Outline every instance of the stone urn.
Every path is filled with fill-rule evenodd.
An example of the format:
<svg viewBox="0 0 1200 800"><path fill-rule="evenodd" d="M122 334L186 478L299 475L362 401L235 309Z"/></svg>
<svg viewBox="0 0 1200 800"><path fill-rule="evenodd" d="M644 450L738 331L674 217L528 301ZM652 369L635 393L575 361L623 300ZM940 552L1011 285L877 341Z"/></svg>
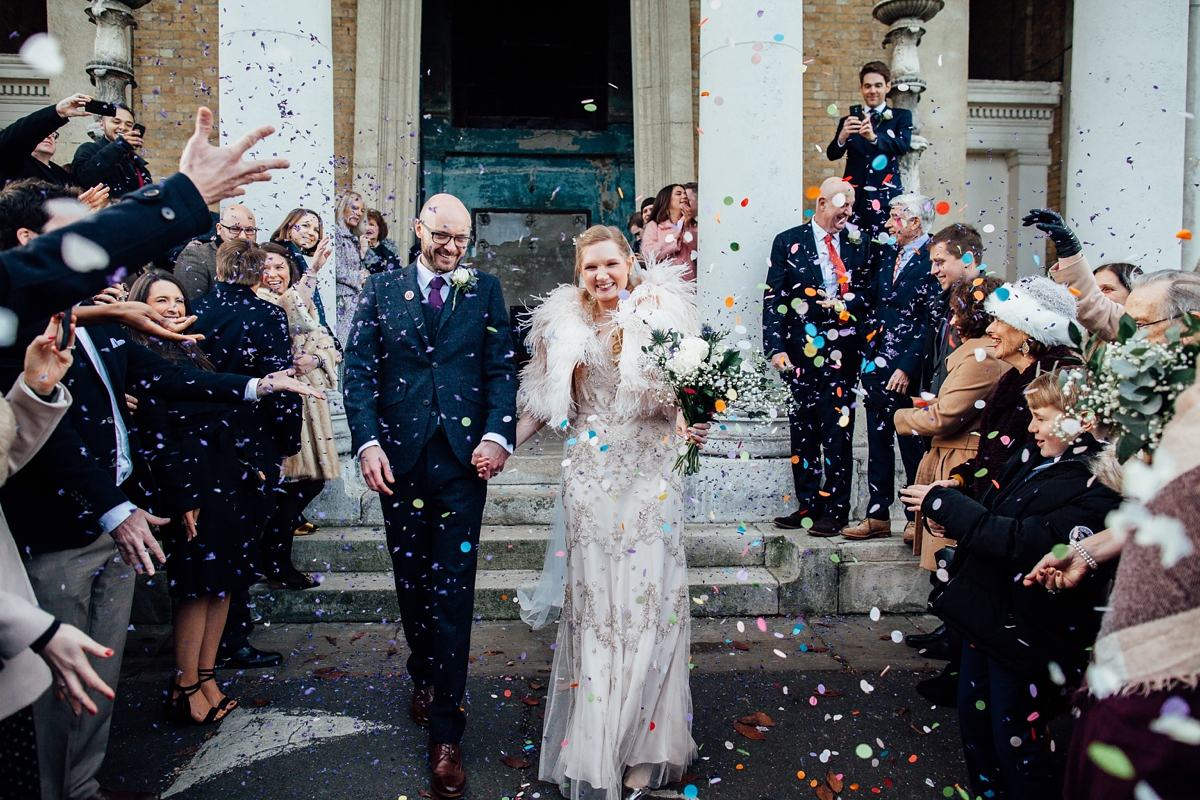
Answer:
<svg viewBox="0 0 1200 800"><path fill-rule="evenodd" d="M151 0L93 0L86 11L96 30L93 59L88 62L85 68L96 88L95 96L100 101L126 103L126 86L135 86L131 52L131 29L136 28L133 12L148 4Z"/></svg>
<svg viewBox="0 0 1200 800"><path fill-rule="evenodd" d="M915 19L926 23L944 8L944 0L880 0L875 5L872 12L874 18L881 23L890 26L901 20Z"/></svg>

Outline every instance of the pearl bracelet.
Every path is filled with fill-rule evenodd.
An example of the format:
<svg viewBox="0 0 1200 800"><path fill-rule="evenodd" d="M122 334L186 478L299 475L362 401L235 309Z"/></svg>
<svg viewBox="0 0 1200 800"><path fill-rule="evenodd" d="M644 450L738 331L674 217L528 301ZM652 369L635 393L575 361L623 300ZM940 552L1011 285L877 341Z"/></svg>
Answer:
<svg viewBox="0 0 1200 800"><path fill-rule="evenodd" d="M1098 564L1094 558L1084 549L1079 541L1075 541L1070 544L1081 556L1088 565L1089 569L1093 572L1098 571Z"/></svg>

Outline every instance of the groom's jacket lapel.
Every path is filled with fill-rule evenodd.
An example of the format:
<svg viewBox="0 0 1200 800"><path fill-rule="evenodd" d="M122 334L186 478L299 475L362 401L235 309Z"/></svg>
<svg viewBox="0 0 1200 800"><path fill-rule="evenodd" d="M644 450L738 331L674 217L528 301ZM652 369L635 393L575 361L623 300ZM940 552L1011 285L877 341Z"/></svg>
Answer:
<svg viewBox="0 0 1200 800"><path fill-rule="evenodd" d="M416 277L417 269L414 261L400 271L400 276L397 299L411 318L418 333L428 348L435 332L431 332L426 329L425 317L422 307L423 297Z"/></svg>

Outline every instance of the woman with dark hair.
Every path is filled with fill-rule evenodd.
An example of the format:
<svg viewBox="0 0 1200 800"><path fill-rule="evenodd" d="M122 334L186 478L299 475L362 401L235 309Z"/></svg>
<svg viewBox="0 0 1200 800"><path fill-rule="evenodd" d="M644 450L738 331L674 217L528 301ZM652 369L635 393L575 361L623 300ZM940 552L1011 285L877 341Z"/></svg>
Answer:
<svg viewBox="0 0 1200 800"><path fill-rule="evenodd" d="M1136 265L1125 262L1113 262L1102 264L1092 271L1100 290L1106 297L1114 302L1124 305L1133 287L1134 280L1142 274L1141 268Z"/></svg>
<svg viewBox="0 0 1200 800"><path fill-rule="evenodd" d="M364 267L371 275L402 268L406 263L404 257L395 243L388 238L389 231L388 226L381 212L375 209L369 209L363 224L368 247L363 260Z"/></svg>
<svg viewBox="0 0 1200 800"><path fill-rule="evenodd" d="M341 473L328 403L315 398L304 398L300 451L286 459L283 464L284 482L278 495L276 508L263 534L262 549L267 576L273 588L309 589L317 585L312 578L297 569L291 561L293 534L302 527L303 510L322 490L326 482L339 478ZM266 258L261 280L254 288L259 298L282 308L286 311L296 378L322 392L337 389L337 364L341 359L332 334L317 321L312 302L315 286L308 274L295 286L291 286L286 249L272 242L264 246Z"/></svg>
<svg viewBox="0 0 1200 800"><path fill-rule="evenodd" d="M225 696L214 679L214 666L232 594L249 588L258 578L258 528L247 509L258 490L239 461L235 438L228 423L229 408L226 404L164 400L134 388L130 390L138 401L135 422L141 442L147 443L143 454L157 483L166 515L172 521L161 529L168 556L168 592L177 601L173 618L175 673L167 698L168 717L179 723L211 724L220 720L238 704ZM145 303L169 320L184 319L192 314L183 286L171 275L143 274L130 288L128 300ZM129 328L130 338L170 361L213 371L209 358L192 342L168 342Z"/></svg>
<svg viewBox="0 0 1200 800"><path fill-rule="evenodd" d="M697 227L694 210L689 202L687 192L682 185L675 184L663 188L656 197L642 237L642 252L648 258L685 267L684 280L694 281L696 274L694 259L697 242Z"/></svg>
<svg viewBox="0 0 1200 800"><path fill-rule="evenodd" d="M297 285L303 276L311 274L314 282L332 254L332 243L324 234L322 220L316 212L305 208L297 208L290 211L282 223L271 235L270 242L283 246L287 251L287 256L291 266L291 285ZM320 324L329 329L325 312L319 292L313 292L313 304Z"/></svg>

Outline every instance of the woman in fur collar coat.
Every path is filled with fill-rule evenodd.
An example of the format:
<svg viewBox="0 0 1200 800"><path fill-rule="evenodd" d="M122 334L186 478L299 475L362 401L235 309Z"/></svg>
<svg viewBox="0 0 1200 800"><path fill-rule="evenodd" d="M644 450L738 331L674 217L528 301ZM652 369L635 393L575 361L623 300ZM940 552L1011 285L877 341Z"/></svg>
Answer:
<svg viewBox="0 0 1200 800"><path fill-rule="evenodd" d="M576 243L576 285L558 287L533 313L528 338L532 358L521 374L517 447L547 424L567 437L561 493L566 546L547 558L566 558L566 584L544 729L540 779L558 783L564 796L620 799L627 786L637 795L679 778L698 751L691 735L691 700L688 682L690 604L682 538L683 480L673 469L681 434L704 444L708 425L684 430L681 417L643 363L643 348L654 329L674 329L687 336L699 333L693 286L682 279L682 267L668 264L639 268L623 235L614 227L595 226L582 233Z"/></svg>

